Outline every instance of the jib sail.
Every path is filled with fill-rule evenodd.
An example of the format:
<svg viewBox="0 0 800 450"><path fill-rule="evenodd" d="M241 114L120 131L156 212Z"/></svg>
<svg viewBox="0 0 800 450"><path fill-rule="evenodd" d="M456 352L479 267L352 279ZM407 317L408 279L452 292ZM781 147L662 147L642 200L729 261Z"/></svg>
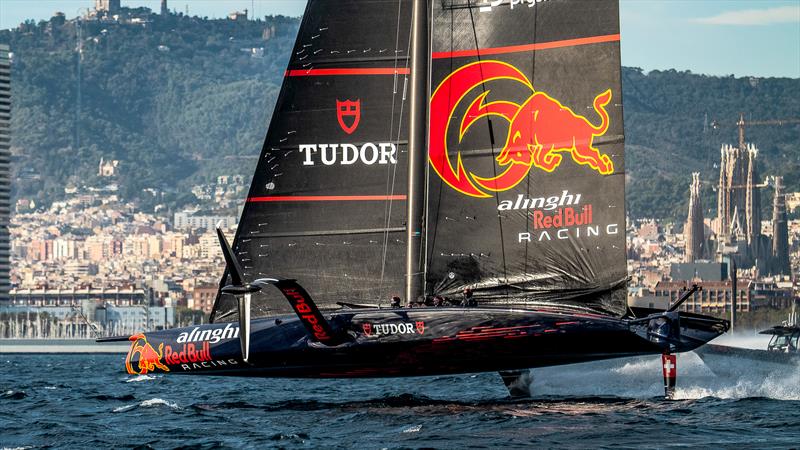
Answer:
<svg viewBox="0 0 800 450"><path fill-rule="evenodd" d="M411 7L407 0L312 0L308 3L233 244L244 270L245 281L272 276L299 279L322 308L334 306L336 301L376 303L402 293L404 272L407 138L405 91L409 71L408 54ZM253 296L254 316L290 311L279 293L265 292ZM234 298L218 297L211 321L233 320L236 309Z"/></svg>
<svg viewBox="0 0 800 450"><path fill-rule="evenodd" d="M617 0L445 0L432 2L432 64L429 143L428 242L427 292L452 297L468 286L482 303L515 303L548 302L583 307L611 314L624 313L626 292L623 125L620 73L619 17Z"/></svg>

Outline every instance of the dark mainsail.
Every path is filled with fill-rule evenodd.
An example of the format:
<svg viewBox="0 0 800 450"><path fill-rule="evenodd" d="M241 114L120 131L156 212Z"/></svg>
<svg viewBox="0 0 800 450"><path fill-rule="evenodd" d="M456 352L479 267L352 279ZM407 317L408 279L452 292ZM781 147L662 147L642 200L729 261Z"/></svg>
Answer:
<svg viewBox="0 0 800 450"><path fill-rule="evenodd" d="M624 314L626 293L624 166L618 6L615 0L582 1L574 0L515 1L437 0L432 2L427 185L422 195L428 207L421 231L426 248L425 293L453 298L469 286L483 304L534 304L544 302L576 306L616 315ZM311 0L306 11L234 243L248 280L272 276L299 279L324 309L342 302L375 304L404 293L406 244L408 107L406 102L409 67L411 0ZM286 304L273 293L259 293L254 301L257 315L285 312ZM234 316L235 301L220 296L211 320Z"/></svg>
<svg viewBox="0 0 800 450"><path fill-rule="evenodd" d="M617 315L625 312L626 287L623 128L618 5L616 0L578 0L510 1L445 0L433 2L430 150L428 257L427 284L429 293L451 296L470 286L483 303L528 303L540 301L574 305Z"/></svg>
<svg viewBox="0 0 800 450"><path fill-rule="evenodd" d="M233 244L244 270L245 281L271 276L299 279L321 307L333 307L337 301L386 304L392 295L402 295L404 275L407 141L407 102L408 55L411 9L409 0L312 0L308 3ZM278 292L260 292L254 296L254 316L290 311ZM233 298L222 294L217 300L211 321L225 321L234 319L237 306Z"/></svg>

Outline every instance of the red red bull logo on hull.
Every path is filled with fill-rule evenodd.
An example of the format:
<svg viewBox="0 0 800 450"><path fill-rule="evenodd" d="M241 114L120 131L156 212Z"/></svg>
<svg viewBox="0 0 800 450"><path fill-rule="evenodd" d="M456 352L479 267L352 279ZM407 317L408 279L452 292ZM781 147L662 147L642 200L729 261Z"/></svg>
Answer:
<svg viewBox="0 0 800 450"><path fill-rule="evenodd" d="M145 335L141 333L129 337L132 344L126 358L126 368L128 373L134 375L143 375L149 373L154 372L158 369L164 372L168 372L171 370L161 361L164 354L164 343L159 344L157 352L151 344L149 344Z"/></svg>
<svg viewBox="0 0 800 450"><path fill-rule="evenodd" d="M556 210L554 214L549 215L539 210L533 212L532 217L533 229L543 229L569 227L579 225L588 225L593 223L592 209L592 205L586 205L579 211L571 207L563 208Z"/></svg>
<svg viewBox="0 0 800 450"><path fill-rule="evenodd" d="M158 345L158 350L149 343L146 336L140 333L129 338L133 343L126 359L126 368L129 374L140 375L159 371L170 372L170 366L186 371L209 368L216 368L239 364L235 357L223 360L215 359L210 350L211 343L208 339L200 343L186 343L174 347L163 342Z"/></svg>
<svg viewBox="0 0 800 450"><path fill-rule="evenodd" d="M610 119L606 109L612 98L611 89L598 94L593 101L594 110L601 120L596 126L585 117L577 114L546 93L536 90L524 74L509 63L491 60L468 64L456 70L443 80L435 90L431 99L431 117L429 162L441 179L454 189L466 195L481 198L491 197L496 192L508 191L524 180L533 167L551 173L562 164L565 152L577 164L603 175L613 174L614 162L594 146L594 138L604 135L608 130ZM452 165L448 141L451 119L456 108L468 94L487 82L506 80L521 83L533 93L522 104L501 100L487 101L490 91L482 92L468 107L459 127L459 143L475 122L484 117L497 116L509 122L508 135L496 160L498 165L505 169L493 177L481 177L465 168L460 153L456 154L456 166Z"/></svg>
<svg viewBox="0 0 800 450"><path fill-rule="evenodd" d="M167 345L165 349L164 361L168 364L173 365L184 363L192 363L212 360L210 349L210 343L206 341L199 347L192 343L183 345L183 346L175 350L171 346Z"/></svg>

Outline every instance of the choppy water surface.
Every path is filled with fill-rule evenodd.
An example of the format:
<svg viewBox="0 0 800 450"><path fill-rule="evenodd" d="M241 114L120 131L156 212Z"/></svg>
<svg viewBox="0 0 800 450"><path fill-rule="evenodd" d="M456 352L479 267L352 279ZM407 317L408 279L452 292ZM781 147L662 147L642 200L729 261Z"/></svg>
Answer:
<svg viewBox="0 0 800 450"><path fill-rule="evenodd" d="M533 387L538 397L522 401L509 399L497 374L378 380L304 380L169 376L129 376L123 373L122 356L96 355L0 355L0 448L37 447L93 448L124 447L156 448L199 447L367 448L630 447L714 446L791 447L800 444L800 372L796 369L765 378L749 377L745 368L737 378L723 379L714 376L694 354L679 355L678 401L661 401L660 358L619 360L536 370Z"/></svg>

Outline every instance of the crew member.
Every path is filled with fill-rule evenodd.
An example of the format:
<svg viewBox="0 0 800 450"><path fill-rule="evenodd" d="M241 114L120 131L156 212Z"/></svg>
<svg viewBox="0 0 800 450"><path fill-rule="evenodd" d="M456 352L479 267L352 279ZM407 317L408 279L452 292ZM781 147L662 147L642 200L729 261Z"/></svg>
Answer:
<svg viewBox="0 0 800 450"><path fill-rule="evenodd" d="M648 326L648 334L651 341L658 344L663 343L668 343L668 339L670 338L671 330L670 322L665 317L659 317L649 321Z"/></svg>
<svg viewBox="0 0 800 450"><path fill-rule="evenodd" d="M477 302L474 298L472 288L467 287L462 291L463 295L462 306L467 307L473 307L477 306Z"/></svg>
<svg viewBox="0 0 800 450"><path fill-rule="evenodd" d="M401 300L399 296L393 296L391 300L391 307L394 308L400 308L402 307L401 302Z"/></svg>

